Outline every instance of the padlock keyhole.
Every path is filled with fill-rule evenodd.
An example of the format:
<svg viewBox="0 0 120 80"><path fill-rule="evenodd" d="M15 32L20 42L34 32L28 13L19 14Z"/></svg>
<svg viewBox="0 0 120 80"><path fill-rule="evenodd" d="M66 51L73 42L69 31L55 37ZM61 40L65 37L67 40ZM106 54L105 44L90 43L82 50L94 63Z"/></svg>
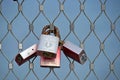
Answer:
<svg viewBox="0 0 120 80"><path fill-rule="evenodd" d="M54 36L56 35L52 32L51 31L50 35Z"/></svg>
<svg viewBox="0 0 120 80"><path fill-rule="evenodd" d="M53 45L49 42L46 42L46 46L47 48L52 46Z"/></svg>

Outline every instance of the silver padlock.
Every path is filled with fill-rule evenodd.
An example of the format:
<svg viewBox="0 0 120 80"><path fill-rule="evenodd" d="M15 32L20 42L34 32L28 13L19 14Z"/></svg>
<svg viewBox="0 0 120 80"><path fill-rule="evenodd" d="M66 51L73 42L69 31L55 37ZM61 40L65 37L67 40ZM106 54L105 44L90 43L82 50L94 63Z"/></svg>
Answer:
<svg viewBox="0 0 120 80"><path fill-rule="evenodd" d="M35 44L30 47L26 49L18 54L17 55L15 59L16 63L20 66L21 65L30 59L36 56L37 54L37 44Z"/></svg>
<svg viewBox="0 0 120 80"><path fill-rule="evenodd" d="M44 27L42 31L42 33L40 37L38 48L37 50L38 50L40 55L44 57L51 58L55 58L56 56L57 51L59 43L60 36L58 28L55 26L54 25L54 30L50 30L50 25L48 25ZM54 35L51 35L52 32Z"/></svg>
<svg viewBox="0 0 120 80"><path fill-rule="evenodd" d="M69 41L65 41L64 43L63 41L63 45L62 49L65 55L73 59L81 64L84 64L86 62L87 58L87 56L84 50L74 44Z"/></svg>

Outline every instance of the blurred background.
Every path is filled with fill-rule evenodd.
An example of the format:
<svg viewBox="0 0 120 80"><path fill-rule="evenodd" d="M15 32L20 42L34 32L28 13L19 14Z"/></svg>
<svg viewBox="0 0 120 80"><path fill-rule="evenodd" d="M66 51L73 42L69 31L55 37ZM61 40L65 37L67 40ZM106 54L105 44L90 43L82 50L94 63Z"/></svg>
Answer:
<svg viewBox="0 0 120 80"><path fill-rule="evenodd" d="M0 0L0 80L120 80L120 44L120 0L64 0L13 0ZM34 44L39 42L39 37L41 33L43 27L48 24L52 24L58 27L60 31L61 39L65 41L70 41L76 45L84 49L88 57L88 59L85 64L82 65L68 57L65 56L63 52L61 52L61 67L59 68L48 68L40 67L40 57L36 58L32 64L32 59L20 66L17 65L14 59L17 54L22 51Z"/></svg>

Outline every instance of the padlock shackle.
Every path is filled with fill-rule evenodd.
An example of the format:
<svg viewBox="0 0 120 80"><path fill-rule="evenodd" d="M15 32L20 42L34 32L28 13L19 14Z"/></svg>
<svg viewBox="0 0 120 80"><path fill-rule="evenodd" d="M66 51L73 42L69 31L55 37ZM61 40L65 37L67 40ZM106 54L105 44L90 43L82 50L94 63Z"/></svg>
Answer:
<svg viewBox="0 0 120 80"><path fill-rule="evenodd" d="M53 33L56 37L61 38L59 33L59 29L55 26L54 25L54 30L50 30L50 25L48 25L44 26L44 28L42 30L42 34L49 35L51 33Z"/></svg>

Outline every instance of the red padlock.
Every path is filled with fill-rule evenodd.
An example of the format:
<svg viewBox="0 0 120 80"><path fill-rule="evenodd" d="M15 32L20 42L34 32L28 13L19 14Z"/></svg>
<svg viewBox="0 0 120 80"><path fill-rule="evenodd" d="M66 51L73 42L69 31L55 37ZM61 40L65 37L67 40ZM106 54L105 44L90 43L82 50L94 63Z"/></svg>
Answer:
<svg viewBox="0 0 120 80"><path fill-rule="evenodd" d="M30 59L36 56L37 48L37 44L35 44L25 50L18 54L17 55L15 59L16 63L20 66L21 65Z"/></svg>
<svg viewBox="0 0 120 80"><path fill-rule="evenodd" d="M57 54L55 58L48 58L41 56L40 61L40 66L43 67L54 67L59 68L60 66L61 52L61 46L59 46L57 52Z"/></svg>
<svg viewBox="0 0 120 80"><path fill-rule="evenodd" d="M86 62L87 58L87 56L84 50L74 44L69 41L65 41L63 44L63 45L62 49L65 55L68 56L81 64L84 64Z"/></svg>

